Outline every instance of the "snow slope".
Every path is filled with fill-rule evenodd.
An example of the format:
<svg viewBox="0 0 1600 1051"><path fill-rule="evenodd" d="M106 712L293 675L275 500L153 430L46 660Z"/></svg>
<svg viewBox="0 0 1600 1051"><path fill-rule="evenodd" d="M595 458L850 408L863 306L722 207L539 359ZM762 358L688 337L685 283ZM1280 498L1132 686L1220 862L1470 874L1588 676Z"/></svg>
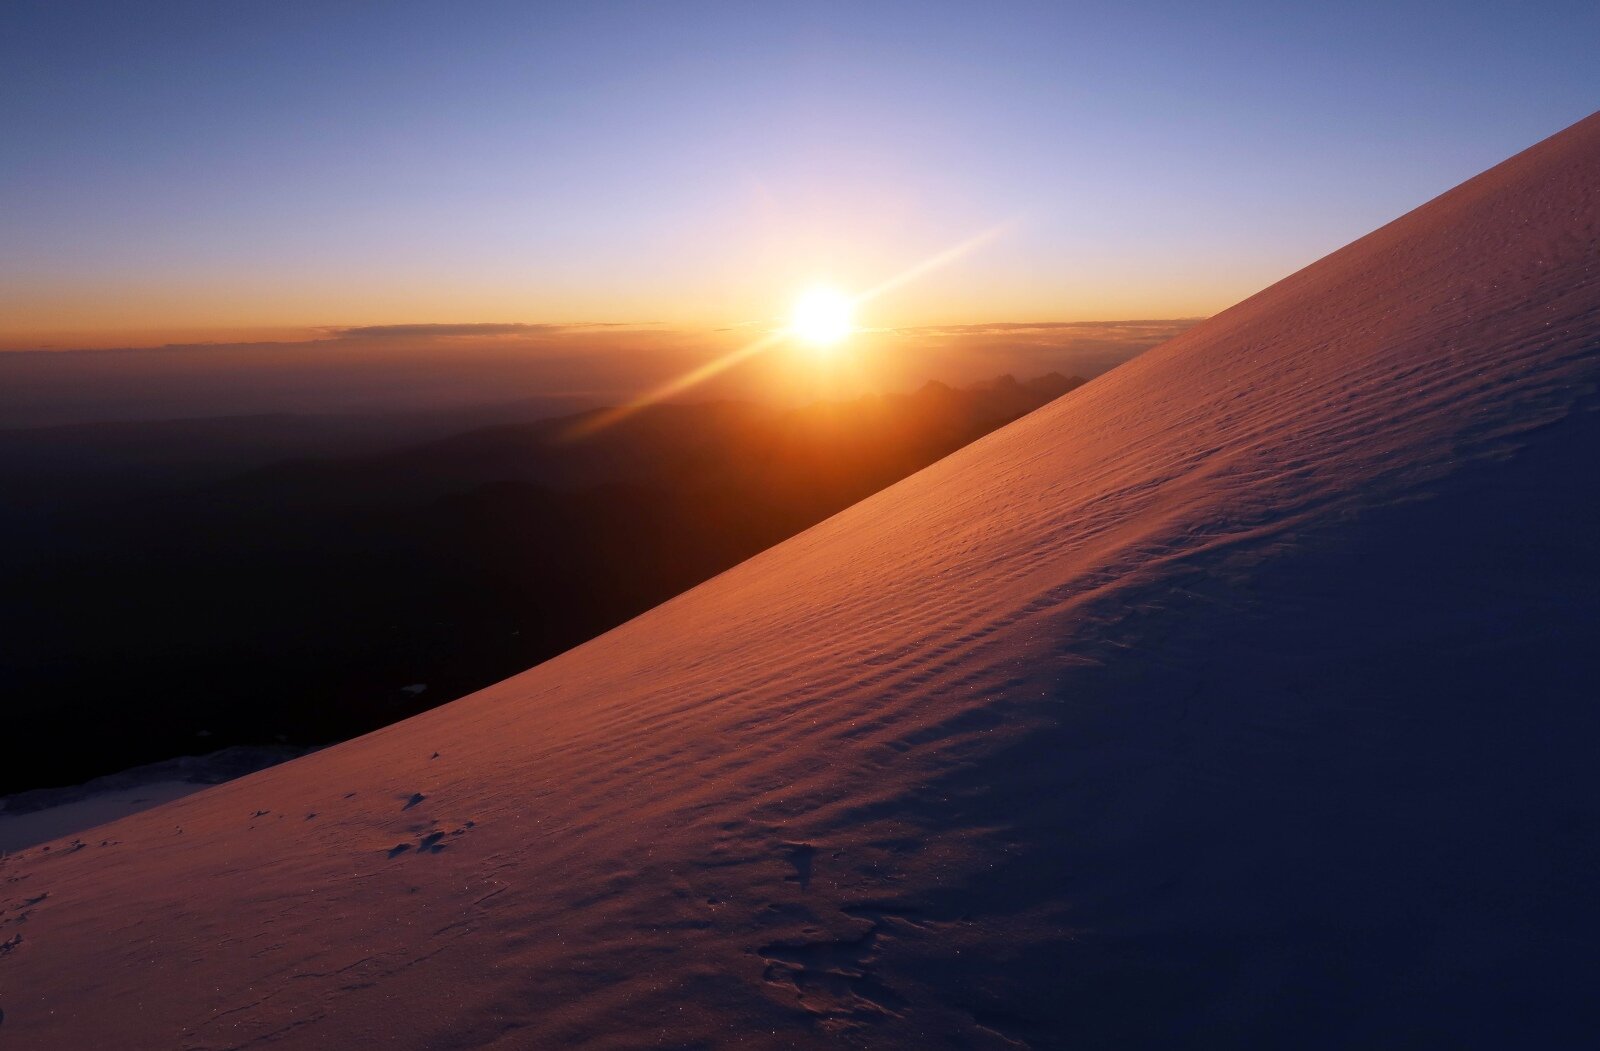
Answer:
<svg viewBox="0 0 1600 1051"><path fill-rule="evenodd" d="M8 1048L683 1047L1573 1046L1591 1039L1597 1008L1600 746L1600 504L1593 469L1600 442L1600 115L1595 115L1032 415L617 630L493 688L390 728L0 863L0 1039Z"/></svg>

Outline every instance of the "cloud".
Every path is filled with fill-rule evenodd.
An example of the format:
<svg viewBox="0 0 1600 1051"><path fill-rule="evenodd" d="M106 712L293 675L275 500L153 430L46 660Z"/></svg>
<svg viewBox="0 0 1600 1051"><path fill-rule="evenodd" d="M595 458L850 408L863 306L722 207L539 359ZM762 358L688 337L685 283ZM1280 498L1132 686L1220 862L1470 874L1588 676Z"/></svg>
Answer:
<svg viewBox="0 0 1600 1051"><path fill-rule="evenodd" d="M406 324L374 325L333 328L327 330L331 337L340 339L399 338L444 338L469 336L535 335L555 333L572 326L547 324L501 323L470 323L448 324Z"/></svg>
<svg viewBox="0 0 1600 1051"><path fill-rule="evenodd" d="M1136 331L1177 332L1196 324L1204 318L1183 318L1179 319L1166 319L1103 321L982 323L977 324L926 326L900 329L896 331L908 334L978 335L993 334L1007 334L1031 331L1074 330L1095 332Z"/></svg>
<svg viewBox="0 0 1600 1051"><path fill-rule="evenodd" d="M344 327L331 327L324 330L330 338L339 339L453 338L478 336L489 337L512 335L550 335L573 331L600 328L637 328L654 327L655 322L632 323L622 322L586 322L573 324L485 323L440 323L375 325Z"/></svg>

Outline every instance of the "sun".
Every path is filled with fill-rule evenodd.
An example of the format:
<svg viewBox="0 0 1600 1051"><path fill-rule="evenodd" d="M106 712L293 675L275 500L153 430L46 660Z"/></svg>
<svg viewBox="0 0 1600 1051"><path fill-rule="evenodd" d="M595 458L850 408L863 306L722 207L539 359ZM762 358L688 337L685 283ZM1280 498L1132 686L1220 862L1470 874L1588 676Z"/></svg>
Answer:
<svg viewBox="0 0 1600 1051"><path fill-rule="evenodd" d="M792 311L789 331L797 339L814 347L826 348L838 344L855 330L853 318L854 300L833 288L818 286L805 291L797 300Z"/></svg>

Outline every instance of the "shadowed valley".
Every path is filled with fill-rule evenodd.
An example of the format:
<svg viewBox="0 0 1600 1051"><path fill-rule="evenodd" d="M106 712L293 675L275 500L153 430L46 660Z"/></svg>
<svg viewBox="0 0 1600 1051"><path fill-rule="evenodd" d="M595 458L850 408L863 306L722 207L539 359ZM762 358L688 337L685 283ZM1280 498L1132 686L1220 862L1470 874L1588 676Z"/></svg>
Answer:
<svg viewBox="0 0 1600 1051"><path fill-rule="evenodd" d="M55 489L9 507L11 527L33 542L8 544L3 629L11 641L0 668L14 729L63 746L50 749L48 776L16 762L0 778L0 792L77 781L140 763L237 744L320 744L352 736L480 688L578 644L833 514L1082 383L1054 374L1023 383L1009 377L961 390L932 382L914 394L871 396L786 410L735 401L651 407L581 441L568 436L578 416L478 428L378 455L292 460L229 475L228 467L294 440L313 448L382 441L385 433L350 422L293 430L270 418L59 429L53 449L47 432L14 432L0 459L13 475L49 473ZM94 499L114 472L113 500ZM139 449L138 460L114 460L117 448Z"/></svg>

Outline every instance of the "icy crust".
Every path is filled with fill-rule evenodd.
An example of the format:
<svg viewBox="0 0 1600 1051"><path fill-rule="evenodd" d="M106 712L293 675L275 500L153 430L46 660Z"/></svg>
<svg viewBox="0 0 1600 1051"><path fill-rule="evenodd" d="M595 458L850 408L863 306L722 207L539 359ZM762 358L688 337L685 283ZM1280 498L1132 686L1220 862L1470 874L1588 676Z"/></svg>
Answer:
<svg viewBox="0 0 1600 1051"><path fill-rule="evenodd" d="M471 697L353 741L108 825L104 844L51 843L0 862L0 1036L14 1047L768 1047L1575 1046L1593 1032L1596 843L1600 509L1591 479L1600 437L1594 385L1600 374L1600 117L1592 117L1062 399L603 637Z"/></svg>
<svg viewBox="0 0 1600 1051"><path fill-rule="evenodd" d="M30 790L0 798L0 855L77 834L88 839L99 825L264 768L305 753L308 749L279 746L236 746L197 756L183 756L99 777L80 785Z"/></svg>

